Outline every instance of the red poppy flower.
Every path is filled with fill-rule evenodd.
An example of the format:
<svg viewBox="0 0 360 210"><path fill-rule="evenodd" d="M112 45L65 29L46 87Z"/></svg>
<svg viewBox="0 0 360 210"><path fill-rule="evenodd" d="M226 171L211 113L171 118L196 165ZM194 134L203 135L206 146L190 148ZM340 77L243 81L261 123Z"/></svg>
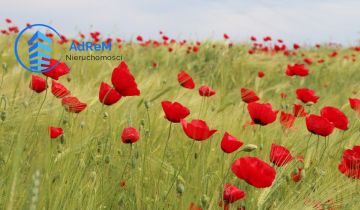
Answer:
<svg viewBox="0 0 360 210"><path fill-rule="evenodd" d="M270 157L270 161L274 164L280 167L286 164L292 160L293 158L289 150L286 148L282 146L274 144L271 145Z"/></svg>
<svg viewBox="0 0 360 210"><path fill-rule="evenodd" d="M55 127L49 126L48 129L50 137L51 138L53 139L58 137L63 134L63 129L59 127Z"/></svg>
<svg viewBox="0 0 360 210"><path fill-rule="evenodd" d="M104 104L106 105L110 105L114 104L118 101L119 101L122 96L112 87L108 84L104 82L102 82L99 89L99 101Z"/></svg>
<svg viewBox="0 0 360 210"><path fill-rule="evenodd" d="M183 119L187 117L190 113L189 109L181 104L177 102L164 101L162 102L161 102L163 110L165 114L165 118L169 120L170 122L179 123L181 119Z"/></svg>
<svg viewBox="0 0 360 210"><path fill-rule="evenodd" d="M227 132L225 132L221 142L221 149L226 153L231 153L235 151L243 145L243 142L237 139L233 136L231 135Z"/></svg>
<svg viewBox="0 0 360 210"><path fill-rule="evenodd" d="M193 52L197 53L200 49L200 48L196 46L192 46L194 47L192 48Z"/></svg>
<svg viewBox="0 0 360 210"><path fill-rule="evenodd" d="M313 103L317 103L317 102L320 97L316 96L316 94L314 90L306 88L300 88L296 90L297 99L301 100L304 103L312 102Z"/></svg>
<svg viewBox="0 0 360 210"><path fill-rule="evenodd" d="M253 103L249 103L247 108L250 115L250 116L255 124L258 124L263 126L271 123L275 121L276 120L277 112L272 109L272 105L268 103L263 103L251 102Z"/></svg>
<svg viewBox="0 0 360 210"><path fill-rule="evenodd" d="M345 150L343 154L342 160L338 167L339 171L345 175L345 176L356 179L360 179L360 146L354 146L352 147L354 148Z"/></svg>
<svg viewBox="0 0 360 210"><path fill-rule="evenodd" d="M69 67L64 63L54 59L50 59L50 64L45 67L49 67L48 68L57 64L58 65L49 71L45 72L42 73L45 75L55 80L56 80L60 79L58 78L65 75L69 73L70 71Z"/></svg>
<svg viewBox="0 0 360 210"><path fill-rule="evenodd" d="M338 53L335 51L334 51L327 56L331 57L336 57Z"/></svg>
<svg viewBox="0 0 360 210"><path fill-rule="evenodd" d="M255 42L253 41L257 41L257 38L255 36L252 36L250 37L251 41Z"/></svg>
<svg viewBox="0 0 360 210"><path fill-rule="evenodd" d="M347 130L348 128L348 124L349 122L347 116L342 112L338 109L334 107L326 106L327 107L323 107L320 112L322 117L326 118L327 119L337 128L341 130Z"/></svg>
<svg viewBox="0 0 360 210"><path fill-rule="evenodd" d="M189 123L187 122L183 119L181 119L181 123L184 131L186 135L190 138L194 140L199 141L205 140L211 137L217 130L210 130L208 126L205 121L201 120L193 120Z"/></svg>
<svg viewBox="0 0 360 210"><path fill-rule="evenodd" d="M296 43L294 43L293 46L294 49L299 49L300 47L300 45Z"/></svg>
<svg viewBox="0 0 360 210"><path fill-rule="evenodd" d="M199 92L200 96L203 96L208 97L212 96L216 94L216 91L213 90L209 87L205 85L203 85L199 88Z"/></svg>
<svg viewBox="0 0 360 210"><path fill-rule="evenodd" d="M280 93L281 98L285 99L286 97L287 99L287 94L283 92Z"/></svg>
<svg viewBox="0 0 360 210"><path fill-rule="evenodd" d="M119 186L122 188L124 188L126 184L125 180L121 180L119 183Z"/></svg>
<svg viewBox="0 0 360 210"><path fill-rule="evenodd" d="M137 41L142 42L143 41L143 37L139 35L136 37L136 39Z"/></svg>
<svg viewBox="0 0 360 210"><path fill-rule="evenodd" d="M333 132L334 126L331 122L330 122L324 117L312 114L306 117L306 124L308 131L314 134L323 136L325 137L329 135Z"/></svg>
<svg viewBox="0 0 360 210"><path fill-rule="evenodd" d="M320 64L325 62L325 60L323 59L318 59L317 63L318 62Z"/></svg>
<svg viewBox="0 0 360 210"><path fill-rule="evenodd" d="M245 88L241 88L241 91L240 89L242 99L245 103L249 103L258 101L260 99L256 94L255 92L249 89Z"/></svg>
<svg viewBox="0 0 360 210"><path fill-rule="evenodd" d="M258 73L258 77L261 78L265 76L265 73L263 71L259 71Z"/></svg>
<svg viewBox="0 0 360 210"><path fill-rule="evenodd" d="M233 203L239 200L244 198L246 195L247 194L243 191L239 189L235 186L230 184L225 184L224 187L223 195L223 199L225 203Z"/></svg>
<svg viewBox="0 0 360 210"><path fill-rule="evenodd" d="M11 26L7 28L9 29L8 30L11 32L18 33L19 32L19 28L16 26Z"/></svg>
<svg viewBox="0 0 360 210"><path fill-rule="evenodd" d="M202 208L198 207L195 203L191 202L188 209L191 210L202 210Z"/></svg>
<svg viewBox="0 0 360 210"><path fill-rule="evenodd" d="M292 172L291 175L292 180L295 182L299 182L301 179L301 174L302 168L298 168L297 167L296 172Z"/></svg>
<svg viewBox="0 0 360 210"><path fill-rule="evenodd" d="M269 36L264 37L263 39L265 42L270 41L272 41L272 38Z"/></svg>
<svg viewBox="0 0 360 210"><path fill-rule="evenodd" d="M304 58L304 60L303 61L309 65L311 65L313 62L314 61L310 58Z"/></svg>
<svg viewBox="0 0 360 210"><path fill-rule="evenodd" d="M126 127L128 128L124 128L121 135L122 142L126 144L130 143L130 144L134 143L138 141L140 137L140 135L136 128L132 127Z"/></svg>
<svg viewBox="0 0 360 210"><path fill-rule="evenodd" d="M178 76L178 82L181 83L179 84L185 88L190 89L191 89L195 88L195 84L192 78L188 73L183 70L182 70L178 73L177 78Z"/></svg>
<svg viewBox="0 0 360 210"><path fill-rule="evenodd" d="M70 94L70 92L65 86L60 83L59 83L54 80L52 80L52 82L51 91L54 96L58 98L62 98Z"/></svg>
<svg viewBox="0 0 360 210"><path fill-rule="evenodd" d="M295 116L289 113L281 112L280 118L280 122L283 127L286 128L291 128L293 125L295 121Z"/></svg>
<svg viewBox="0 0 360 210"><path fill-rule="evenodd" d="M354 110L357 111L360 116L360 99L354 98L349 98L350 107Z"/></svg>
<svg viewBox="0 0 360 210"><path fill-rule="evenodd" d="M271 186L275 178L276 174L276 173L275 169L265 162L261 160L256 157L246 156L247 157L242 157L235 160L232 164L231 169L234 174L239 178L244 180L245 181L249 184L257 188L263 188Z"/></svg>
<svg viewBox="0 0 360 210"><path fill-rule="evenodd" d="M36 75L32 75L31 81L29 86L30 88L31 89L38 93L40 93L44 91L45 89L46 91L47 86L46 81L45 79L41 77Z"/></svg>
<svg viewBox="0 0 360 210"><path fill-rule="evenodd" d="M304 117L308 114L305 110L303 106L304 105L298 104L294 104L293 107L293 113L295 117Z"/></svg>
<svg viewBox="0 0 360 210"><path fill-rule="evenodd" d="M79 99L74 96L67 96L63 98L62 99L62 104L67 112L79 113L84 110L87 106L87 104L85 103L80 102Z"/></svg>
<svg viewBox="0 0 360 210"><path fill-rule="evenodd" d="M223 36L225 40L229 39L230 38L228 34L224 33Z"/></svg>
<svg viewBox="0 0 360 210"><path fill-rule="evenodd" d="M309 70L306 68L305 68L304 64L296 64L292 65L288 65L286 71L286 75L289 76L293 76L295 75L303 77L308 75L309 74Z"/></svg>
<svg viewBox="0 0 360 210"><path fill-rule="evenodd" d="M127 65L123 60L119 65L119 66L114 69L112 73L112 83L114 87L119 94L123 96L138 96L140 95L140 91L138 88L134 77L129 70L128 66Z"/></svg>
<svg viewBox="0 0 360 210"><path fill-rule="evenodd" d="M12 23L12 20L8 18L5 19L6 23Z"/></svg>

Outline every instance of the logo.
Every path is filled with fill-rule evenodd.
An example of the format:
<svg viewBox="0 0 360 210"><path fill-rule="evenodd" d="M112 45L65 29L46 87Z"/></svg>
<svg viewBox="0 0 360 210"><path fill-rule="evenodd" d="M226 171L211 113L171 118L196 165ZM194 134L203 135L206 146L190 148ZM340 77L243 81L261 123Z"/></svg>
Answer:
<svg viewBox="0 0 360 210"><path fill-rule="evenodd" d="M107 43L103 41L101 44L99 44L91 42L86 42L76 43L73 41L70 47L69 51L107 51L111 51L112 46L111 42L109 42Z"/></svg>
<svg viewBox="0 0 360 210"><path fill-rule="evenodd" d="M53 40L47 36L46 37L46 32L49 32L54 35L60 38L60 34L52 27L44 24L32 24L23 29L18 35L15 41L14 48L15 55L17 60L22 67L28 71L38 73L42 73L50 71L57 66L60 62L60 58L54 59L58 61L51 65L50 59L52 58L52 54L53 52L52 48L53 44ZM18 52L20 48L23 51ZM30 33L30 38L28 37ZM26 50L22 49L28 49Z"/></svg>

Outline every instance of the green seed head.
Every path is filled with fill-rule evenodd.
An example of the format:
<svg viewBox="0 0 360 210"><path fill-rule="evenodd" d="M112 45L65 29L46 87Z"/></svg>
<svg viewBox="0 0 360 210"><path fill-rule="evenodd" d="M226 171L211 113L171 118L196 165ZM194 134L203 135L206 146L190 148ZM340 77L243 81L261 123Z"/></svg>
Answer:
<svg viewBox="0 0 360 210"><path fill-rule="evenodd" d="M177 183L176 190L179 195L182 195L185 189L184 185L181 183Z"/></svg>
<svg viewBox="0 0 360 210"><path fill-rule="evenodd" d="M246 152L250 152L257 149L258 148L257 145L252 144L249 144L245 145L242 149L242 151Z"/></svg>
<svg viewBox="0 0 360 210"><path fill-rule="evenodd" d="M2 111L0 114L0 119L3 121L5 121L6 117L7 116L5 111Z"/></svg>

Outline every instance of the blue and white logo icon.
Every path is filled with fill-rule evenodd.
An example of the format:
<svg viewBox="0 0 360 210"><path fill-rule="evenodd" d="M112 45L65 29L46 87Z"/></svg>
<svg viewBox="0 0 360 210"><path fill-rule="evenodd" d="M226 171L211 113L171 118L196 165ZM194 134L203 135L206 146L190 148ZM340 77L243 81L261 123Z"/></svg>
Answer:
<svg viewBox="0 0 360 210"><path fill-rule="evenodd" d="M20 65L27 70L33 72L38 73L42 73L47 72L55 68L60 63L60 59L54 59L58 61L54 64L50 65L50 61L53 50L52 49L53 44L53 40L40 31L49 31L60 38L60 34L56 30L50 26L43 24L34 24L28 26L21 31L18 35L15 41L14 50L16 58ZM28 38L24 35L27 30L32 35L30 39L26 40L27 47L23 46L19 47L21 38ZM19 54L19 49L27 49L28 57L28 61L23 61ZM32 31L36 31L32 33ZM22 58L24 59L24 55Z"/></svg>
<svg viewBox="0 0 360 210"><path fill-rule="evenodd" d="M39 31L37 31L31 38L28 42L29 48L29 52L30 68L38 72L43 70L50 66L50 57L52 40L48 37Z"/></svg>

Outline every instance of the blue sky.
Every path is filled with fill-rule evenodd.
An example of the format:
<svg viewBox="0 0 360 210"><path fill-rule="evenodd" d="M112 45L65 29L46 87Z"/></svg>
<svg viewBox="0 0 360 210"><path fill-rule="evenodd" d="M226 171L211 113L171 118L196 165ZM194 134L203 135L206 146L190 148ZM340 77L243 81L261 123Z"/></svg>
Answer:
<svg viewBox="0 0 360 210"><path fill-rule="evenodd" d="M345 44L357 43L360 38L360 0L278 0L274 1L264 0L184 0L180 1L170 0L135 0L131 1L107 0L63 0L55 2L47 0L7 0L1 3L0 14L3 18L10 17L16 24L35 23L49 23L60 32L68 35L75 34L80 31L87 32L94 30L100 30L106 36L111 35L129 39L139 34L151 38L158 38L159 29L171 37L189 39L221 39L224 32L228 33L234 41L240 41L247 40L249 36L254 35L260 37L271 34L274 38L282 38L290 43L295 42L305 43L328 42L337 42ZM6 25L1 23L0 28Z"/></svg>

